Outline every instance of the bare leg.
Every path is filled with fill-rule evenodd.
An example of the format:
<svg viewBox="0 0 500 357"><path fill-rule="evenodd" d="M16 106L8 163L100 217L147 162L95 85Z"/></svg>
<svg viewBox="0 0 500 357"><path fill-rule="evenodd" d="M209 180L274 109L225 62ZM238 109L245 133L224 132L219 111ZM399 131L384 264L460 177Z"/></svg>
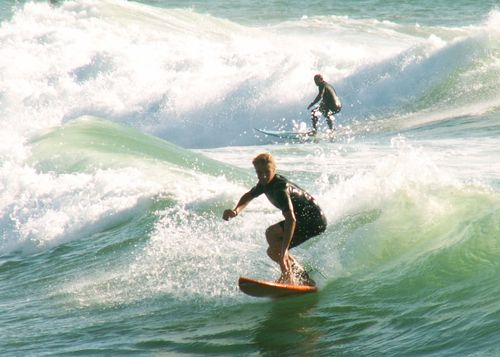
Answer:
<svg viewBox="0 0 500 357"><path fill-rule="evenodd" d="M288 266L290 267L290 271L282 271L280 278L277 281L281 283L309 285L315 286L315 282L309 276L305 270L295 258L290 254L288 254ZM266 238L269 245L267 251L268 256L274 261L279 264L281 256L282 241L284 232L280 224L279 223L269 227L266 231Z"/></svg>
<svg viewBox="0 0 500 357"><path fill-rule="evenodd" d="M328 115L326 118L327 123L330 130L332 131L334 130L333 127L334 116L332 115Z"/></svg>
<svg viewBox="0 0 500 357"><path fill-rule="evenodd" d="M269 245L267 251L268 256L274 261L279 264L281 256L282 243L284 231L279 223L269 227L266 231L266 238ZM293 278L293 271L288 272L286 271L282 271L282 275L278 281L283 282L290 283L294 283ZM294 257L288 254L288 265L291 267L296 266L300 266Z"/></svg>
<svg viewBox="0 0 500 357"><path fill-rule="evenodd" d="M319 119L318 118L318 110L317 108L311 111L311 118L313 130L314 135L317 131L317 124Z"/></svg>

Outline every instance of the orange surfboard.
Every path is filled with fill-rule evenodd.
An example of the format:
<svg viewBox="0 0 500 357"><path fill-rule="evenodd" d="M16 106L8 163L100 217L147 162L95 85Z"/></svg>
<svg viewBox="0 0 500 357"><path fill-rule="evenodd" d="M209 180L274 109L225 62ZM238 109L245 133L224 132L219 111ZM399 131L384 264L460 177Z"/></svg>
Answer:
<svg viewBox="0 0 500 357"><path fill-rule="evenodd" d="M248 295L256 297L261 297L278 298L299 295L316 292L318 291L317 286L300 285L284 284L268 281L254 279L245 277L240 277L238 283L240 290Z"/></svg>

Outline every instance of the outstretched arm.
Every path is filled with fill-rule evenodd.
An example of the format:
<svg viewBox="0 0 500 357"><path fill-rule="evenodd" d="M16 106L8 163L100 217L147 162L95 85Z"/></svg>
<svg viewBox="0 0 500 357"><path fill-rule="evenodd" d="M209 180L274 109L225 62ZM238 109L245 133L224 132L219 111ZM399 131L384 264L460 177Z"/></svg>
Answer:
<svg viewBox="0 0 500 357"><path fill-rule="evenodd" d="M226 209L223 214L223 219L227 221L228 220L235 217L253 200L253 196L251 195L249 191L242 196L238 202L235 208L231 210L232 209Z"/></svg>

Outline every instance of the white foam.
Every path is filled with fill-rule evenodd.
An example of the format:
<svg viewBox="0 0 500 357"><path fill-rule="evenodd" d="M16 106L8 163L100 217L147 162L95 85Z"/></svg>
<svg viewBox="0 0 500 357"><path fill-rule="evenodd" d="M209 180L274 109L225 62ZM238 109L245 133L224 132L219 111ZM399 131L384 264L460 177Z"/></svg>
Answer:
<svg viewBox="0 0 500 357"><path fill-rule="evenodd" d="M70 240L79 239L82 235L89 236L95 231L99 231L129 218L136 208L140 210L145 198L151 197L162 190L160 185L148 179L141 173L133 168L113 170L99 170L93 173L59 174L37 172L34 168L15 166L8 163L1 166L0 179L2 190L0 210L5 234L0 245L0 252L5 253L15 250L30 252L54 246Z"/></svg>
<svg viewBox="0 0 500 357"><path fill-rule="evenodd" d="M252 127L274 127L290 124L292 120L308 121L309 113L304 109L317 93L311 77L319 71L335 85L345 105L340 118L346 122L387 115L416 100L439 80L446 80L447 71L440 70L468 64L466 53L482 55L478 47L465 47L463 51L453 51L453 42L495 27L497 12L492 11L485 26L461 28L411 27L367 19L363 20L334 16L310 17L269 26L249 27L189 10L156 8L142 4L112 0L83 0L75 2L65 2L56 8L43 3L28 3L16 12L11 21L4 22L1 27L0 70L2 74L2 124L25 139L39 130L55 126L84 114L92 114L138 127L182 145L201 147L256 143ZM444 58L433 57L435 53L448 46L451 50L443 53ZM227 135L219 136L222 127ZM452 103L441 111L456 106Z"/></svg>

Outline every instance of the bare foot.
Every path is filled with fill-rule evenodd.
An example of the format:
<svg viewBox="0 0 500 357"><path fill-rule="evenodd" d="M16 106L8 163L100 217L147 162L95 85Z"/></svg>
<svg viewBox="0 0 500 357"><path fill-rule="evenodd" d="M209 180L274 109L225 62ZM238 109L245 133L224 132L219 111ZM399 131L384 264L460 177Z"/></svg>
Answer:
<svg viewBox="0 0 500 357"><path fill-rule="evenodd" d="M287 273L283 273L277 280L276 282L282 284L287 284L296 285L295 277L294 274Z"/></svg>

